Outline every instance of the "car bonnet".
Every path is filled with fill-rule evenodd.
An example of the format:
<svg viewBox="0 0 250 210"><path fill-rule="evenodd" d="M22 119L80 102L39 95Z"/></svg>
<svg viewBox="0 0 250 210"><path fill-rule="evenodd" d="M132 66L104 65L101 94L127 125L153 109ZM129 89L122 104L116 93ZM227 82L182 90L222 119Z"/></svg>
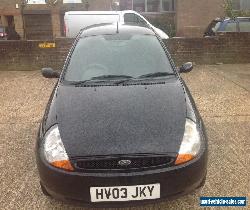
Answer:
<svg viewBox="0 0 250 210"><path fill-rule="evenodd" d="M186 116L186 108L184 91L180 81L174 77L164 84L142 85L114 86L86 87L80 87L60 85L57 91L56 110L57 108L57 119L62 140L69 156L73 157L99 155L130 154L141 154L152 153L156 154L165 153L174 153L178 152L183 136Z"/></svg>

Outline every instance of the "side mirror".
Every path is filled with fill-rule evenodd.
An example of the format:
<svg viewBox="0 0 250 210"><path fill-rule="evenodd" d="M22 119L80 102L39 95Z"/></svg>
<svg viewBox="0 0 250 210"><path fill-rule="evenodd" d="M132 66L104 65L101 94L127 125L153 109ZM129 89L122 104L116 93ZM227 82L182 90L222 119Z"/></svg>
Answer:
<svg viewBox="0 0 250 210"><path fill-rule="evenodd" d="M182 73L186 73L190 72L193 68L193 66L192 62L188 62L184 64L179 68L179 72Z"/></svg>
<svg viewBox="0 0 250 210"><path fill-rule="evenodd" d="M54 70L51 68L42 68L42 71L41 69L43 77L48 78L59 78L60 77L60 73L59 72Z"/></svg>

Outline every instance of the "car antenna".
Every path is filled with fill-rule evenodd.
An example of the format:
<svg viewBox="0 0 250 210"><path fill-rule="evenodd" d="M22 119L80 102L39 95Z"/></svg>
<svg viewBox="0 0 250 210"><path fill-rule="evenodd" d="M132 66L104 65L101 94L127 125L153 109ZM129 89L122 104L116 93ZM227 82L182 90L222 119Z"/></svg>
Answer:
<svg viewBox="0 0 250 210"><path fill-rule="evenodd" d="M119 33L118 22L117 20L117 29L116 33Z"/></svg>

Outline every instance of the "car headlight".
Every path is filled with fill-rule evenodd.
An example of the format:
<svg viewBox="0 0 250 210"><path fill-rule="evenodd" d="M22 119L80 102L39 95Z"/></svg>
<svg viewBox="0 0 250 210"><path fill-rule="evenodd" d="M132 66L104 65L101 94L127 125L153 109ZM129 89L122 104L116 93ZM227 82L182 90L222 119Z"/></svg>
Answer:
<svg viewBox="0 0 250 210"><path fill-rule="evenodd" d="M46 133L44 139L44 147L43 147L45 159L52 165L55 167L63 169L72 171L74 170L70 162L64 146L61 139L59 130L57 125L53 125Z"/></svg>
<svg viewBox="0 0 250 210"><path fill-rule="evenodd" d="M184 163L193 159L197 155L199 151L201 146L201 142L200 135L199 131L198 131L196 123L189 119L186 119L184 136L180 147L178 155L175 162L175 165L178 165Z"/></svg>

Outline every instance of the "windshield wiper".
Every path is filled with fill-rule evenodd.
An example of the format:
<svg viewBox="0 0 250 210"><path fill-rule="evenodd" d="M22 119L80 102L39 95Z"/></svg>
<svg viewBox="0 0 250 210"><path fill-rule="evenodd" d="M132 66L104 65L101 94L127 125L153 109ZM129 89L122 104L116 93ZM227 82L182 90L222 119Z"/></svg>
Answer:
<svg viewBox="0 0 250 210"><path fill-rule="evenodd" d="M117 85L124 83L131 80L131 79L135 79L131 76L125 75L102 75L104 76L94 77L94 79L98 78L96 79L104 79L106 80L111 79L111 81L114 81L114 84Z"/></svg>
<svg viewBox="0 0 250 210"><path fill-rule="evenodd" d="M163 77L171 75L176 75L174 73L164 72L153 72L155 73L151 73L139 76L138 78L137 76L138 79L147 78L159 77Z"/></svg>
<svg viewBox="0 0 250 210"><path fill-rule="evenodd" d="M95 83L93 84L99 83L103 83L113 81L117 82L115 81L119 80L118 83L126 81L133 78L132 76L122 75L102 75L100 76L90 78L92 79L81 81L71 82L70 85L74 85L79 86L84 85L90 83Z"/></svg>
<svg viewBox="0 0 250 210"><path fill-rule="evenodd" d="M102 76L92 77L91 80L104 80L115 79L113 80L120 79L129 79L133 78L132 76L124 75L100 75Z"/></svg>
<svg viewBox="0 0 250 210"><path fill-rule="evenodd" d="M103 80L94 80L90 79L90 80L79 81L73 82L68 83L71 85L79 86L84 85L91 82L98 83L102 83L107 81Z"/></svg>

